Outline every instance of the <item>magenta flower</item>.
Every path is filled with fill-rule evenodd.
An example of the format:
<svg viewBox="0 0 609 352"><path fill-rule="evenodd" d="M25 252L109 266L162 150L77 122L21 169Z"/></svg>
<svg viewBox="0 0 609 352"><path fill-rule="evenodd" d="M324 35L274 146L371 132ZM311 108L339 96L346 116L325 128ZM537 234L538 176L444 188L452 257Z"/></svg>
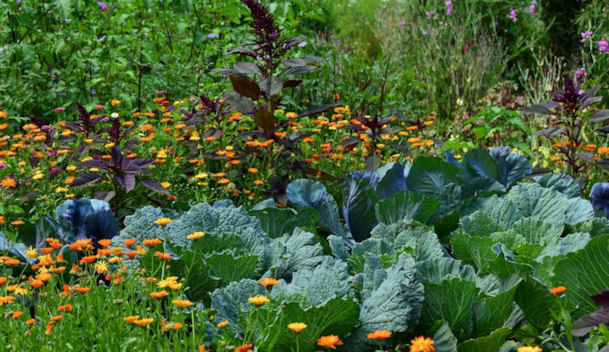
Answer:
<svg viewBox="0 0 609 352"><path fill-rule="evenodd" d="M609 52L609 43L607 41L603 40L599 41L597 43L599 46L599 51L604 52Z"/></svg>
<svg viewBox="0 0 609 352"><path fill-rule="evenodd" d="M583 40L584 40L592 36L593 33L591 31L588 31L580 33L582 41Z"/></svg>
<svg viewBox="0 0 609 352"><path fill-rule="evenodd" d="M96 105L95 108L99 110L104 108L104 106L102 105Z"/></svg>
<svg viewBox="0 0 609 352"><path fill-rule="evenodd" d="M446 13L449 17L450 16L453 10L452 2L451 0L447 0L448 1L445 1L446 9Z"/></svg>
<svg viewBox="0 0 609 352"><path fill-rule="evenodd" d="M584 67L580 68L580 69L576 71L576 77L578 80L582 78L585 75L586 69L587 68Z"/></svg>
<svg viewBox="0 0 609 352"><path fill-rule="evenodd" d="M108 8L108 5L100 1L97 1L97 3L100 8L100 10L105 12Z"/></svg>
<svg viewBox="0 0 609 352"><path fill-rule="evenodd" d="M54 109L56 113L57 112L64 112L65 110L65 108L61 107L56 108Z"/></svg>
<svg viewBox="0 0 609 352"><path fill-rule="evenodd" d="M405 21L400 21L399 25L401 26L405 25Z"/></svg>
<svg viewBox="0 0 609 352"><path fill-rule="evenodd" d="M530 4L529 9L529 13L534 13L536 12L536 8L535 4Z"/></svg>
<svg viewBox="0 0 609 352"><path fill-rule="evenodd" d="M513 9L511 9L509 18L514 21L516 20L516 15L517 17L516 11Z"/></svg>

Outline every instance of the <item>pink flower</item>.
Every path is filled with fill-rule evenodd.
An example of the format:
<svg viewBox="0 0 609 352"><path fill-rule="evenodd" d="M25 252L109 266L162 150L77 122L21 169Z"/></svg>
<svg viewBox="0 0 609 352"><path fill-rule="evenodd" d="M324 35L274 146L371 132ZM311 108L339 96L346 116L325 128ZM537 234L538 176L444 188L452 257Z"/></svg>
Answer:
<svg viewBox="0 0 609 352"><path fill-rule="evenodd" d="M529 13L534 13L536 12L536 8L535 4L531 4L529 7Z"/></svg>
<svg viewBox="0 0 609 352"><path fill-rule="evenodd" d="M56 113L57 112L64 112L65 110L65 108L61 107L56 108L54 109Z"/></svg>
<svg viewBox="0 0 609 352"><path fill-rule="evenodd" d="M511 9L510 13L509 18L514 21L516 20L516 11L513 9Z"/></svg>
<svg viewBox="0 0 609 352"><path fill-rule="evenodd" d="M586 69L587 68L583 67L582 68L576 71L576 77L578 80L582 78L585 74Z"/></svg>
<svg viewBox="0 0 609 352"><path fill-rule="evenodd" d="M446 9L446 13L449 17L450 16L453 10L452 2L451 0L447 0L448 1L445 1Z"/></svg>
<svg viewBox="0 0 609 352"><path fill-rule="evenodd" d="M591 31L588 31L580 33L582 41L583 40L584 40L592 36L593 33Z"/></svg>
<svg viewBox="0 0 609 352"><path fill-rule="evenodd" d="M104 106L102 105L96 105L95 108L99 110L104 108Z"/></svg>
<svg viewBox="0 0 609 352"><path fill-rule="evenodd" d="M400 21L399 25L401 26L405 25L405 21Z"/></svg>
<svg viewBox="0 0 609 352"><path fill-rule="evenodd" d="M599 46L599 51L604 52L609 52L609 43L607 41L603 40L599 41L597 43Z"/></svg>

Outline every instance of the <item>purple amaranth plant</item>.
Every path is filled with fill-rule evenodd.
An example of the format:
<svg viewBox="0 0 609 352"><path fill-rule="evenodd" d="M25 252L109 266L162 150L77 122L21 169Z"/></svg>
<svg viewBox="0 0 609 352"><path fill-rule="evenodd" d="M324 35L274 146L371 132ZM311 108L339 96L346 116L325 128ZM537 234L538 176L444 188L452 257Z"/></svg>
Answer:
<svg viewBox="0 0 609 352"><path fill-rule="evenodd" d="M551 123L551 127L538 131L534 134L552 139L565 136L568 142L559 144L558 150L563 156L563 161L567 164L570 175L574 177L586 166L585 161L592 161L593 153L578 153L578 146L582 145L583 141L581 134L586 119L590 122L600 122L609 119L609 110L602 110L591 116L586 118L583 110L603 100L601 96L593 96L601 87L596 86L586 91L582 90L580 84L570 78L566 78L563 89L553 93L554 98L550 101L520 109L520 111L527 113L539 113L549 115L557 115L559 118ZM609 169L609 159L602 159L596 163ZM604 126L600 131L609 132Z"/></svg>
<svg viewBox="0 0 609 352"><path fill-rule="evenodd" d="M149 176L151 174L146 170L155 160L150 158L145 159L141 158L127 158L116 145L111 148L111 161L99 160L91 160L80 163L80 167L89 168L90 170L83 173L72 182L71 188L79 188L96 183L104 179L111 178L127 192L127 193L134 189L137 182L150 189L156 192L170 195L169 191L158 182L150 178L136 179L137 175Z"/></svg>

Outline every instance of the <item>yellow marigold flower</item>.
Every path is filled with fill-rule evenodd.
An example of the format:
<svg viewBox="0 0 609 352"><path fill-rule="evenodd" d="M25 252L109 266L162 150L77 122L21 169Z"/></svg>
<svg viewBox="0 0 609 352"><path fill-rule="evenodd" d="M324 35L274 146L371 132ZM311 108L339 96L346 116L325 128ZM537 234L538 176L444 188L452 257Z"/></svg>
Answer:
<svg viewBox="0 0 609 352"><path fill-rule="evenodd" d="M370 339L381 341L391 337L392 334L393 333L384 329L382 330L377 330L373 332L368 334L367 337Z"/></svg>
<svg viewBox="0 0 609 352"><path fill-rule="evenodd" d="M140 316L139 315L136 315L132 316L124 317L123 319L125 322L132 323L137 320L139 320Z"/></svg>
<svg viewBox="0 0 609 352"><path fill-rule="evenodd" d="M328 336L323 336L316 340L317 344L317 345L331 349L336 349L337 344L338 345L343 345L343 343L337 335L326 335Z"/></svg>
<svg viewBox="0 0 609 352"><path fill-rule="evenodd" d="M556 295L558 295L564 293L566 291L566 287L564 286L557 286L559 287L555 287L551 289L550 288L550 293Z"/></svg>
<svg viewBox="0 0 609 352"><path fill-rule="evenodd" d="M157 219L154 221L156 225L157 224L163 226L165 226L173 221L172 220L172 219L166 217L162 217L162 218Z"/></svg>
<svg viewBox="0 0 609 352"><path fill-rule="evenodd" d="M187 238L192 240L196 240L201 238L205 236L205 233L201 232L194 232L194 233L187 235Z"/></svg>
<svg viewBox="0 0 609 352"><path fill-rule="evenodd" d="M26 256L31 259L36 258L38 255L38 251L30 246L26 251Z"/></svg>
<svg viewBox="0 0 609 352"><path fill-rule="evenodd" d="M95 271L99 274L106 274L109 270L108 264L104 261L99 261L95 263Z"/></svg>
<svg viewBox="0 0 609 352"><path fill-rule="evenodd" d="M288 324L288 328L292 331L296 333L299 333L304 330L307 326L307 325L301 322L296 322Z"/></svg>
<svg viewBox="0 0 609 352"><path fill-rule="evenodd" d="M226 320L224 321L223 321L217 324L218 327L221 328L226 328L224 327L228 326L228 321Z"/></svg>
<svg viewBox="0 0 609 352"><path fill-rule="evenodd" d="M270 286L277 285L280 283L279 281L271 277L269 277L264 279L259 282L262 286L266 287Z"/></svg>
<svg viewBox="0 0 609 352"><path fill-rule="evenodd" d="M111 100L111 105L113 106L117 106L121 104L121 101L119 100Z"/></svg>
<svg viewBox="0 0 609 352"><path fill-rule="evenodd" d="M260 306L265 303L270 302L270 299L267 297L263 295L259 295L257 296L249 297L248 300L248 302L257 306Z"/></svg>
<svg viewBox="0 0 609 352"><path fill-rule="evenodd" d="M190 306L194 304L194 303L188 300L182 299L175 299L171 302L180 308L183 309Z"/></svg>
<svg viewBox="0 0 609 352"><path fill-rule="evenodd" d="M435 347L433 347L434 342L432 338L420 336L416 337L410 341L411 344L410 348L410 352L435 352Z"/></svg>
<svg viewBox="0 0 609 352"><path fill-rule="evenodd" d="M132 323L141 327L144 327L152 323L155 320L152 318L148 318L144 319L132 321L134 322Z"/></svg>
<svg viewBox="0 0 609 352"><path fill-rule="evenodd" d="M542 352L542 349L539 347L527 346L523 346L518 348L517 352Z"/></svg>

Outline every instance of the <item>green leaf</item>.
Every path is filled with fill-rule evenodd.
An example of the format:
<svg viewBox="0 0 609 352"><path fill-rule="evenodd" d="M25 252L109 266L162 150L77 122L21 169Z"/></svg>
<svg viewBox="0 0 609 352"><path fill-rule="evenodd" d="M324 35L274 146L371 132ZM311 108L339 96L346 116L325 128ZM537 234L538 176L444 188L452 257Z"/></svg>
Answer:
<svg viewBox="0 0 609 352"><path fill-rule="evenodd" d="M314 307L323 305L331 299L337 297L341 298L354 297L354 293L351 284L351 277L348 271L348 267L345 262L326 256L322 263L313 268L303 268L295 272L292 276L292 280L289 284L282 281L279 285L275 286L272 291L272 297L275 299L281 299L293 302L300 302L302 307Z"/></svg>
<svg viewBox="0 0 609 352"><path fill-rule="evenodd" d="M440 202L434 199L429 198L422 194L408 191L402 191L392 195L387 199L380 201L376 206L376 217L380 223L391 224L399 222L402 220L416 220L422 223L427 222L440 206Z"/></svg>
<svg viewBox="0 0 609 352"><path fill-rule="evenodd" d="M327 191L324 185L320 182L306 179L301 179L291 182L288 186L286 192L290 201L300 206L313 208L319 211L322 223L331 231L335 234L344 238L346 234L340 222L339 217L338 206L335 200Z"/></svg>
<svg viewBox="0 0 609 352"><path fill-rule="evenodd" d="M209 294L215 289L218 284L218 280L210 276L210 269L203 260L200 254L186 250L177 260L172 260L170 263L170 270L171 274L180 278L184 278L186 288L185 293L188 298L193 301L198 301L203 300L205 304L209 304Z"/></svg>
<svg viewBox="0 0 609 352"><path fill-rule="evenodd" d="M495 195L487 198L478 198L463 208L461 215L462 217L471 214L477 210L481 210L490 216L502 229L506 230L510 228L515 222L523 217L523 214L517 208L513 202L505 198L501 198Z"/></svg>
<svg viewBox="0 0 609 352"><path fill-rule="evenodd" d="M563 231L563 227L561 223L551 223L543 221L536 217L528 217L519 220L513 224L511 230L523 236L529 244L535 244L543 246L549 246L557 244Z"/></svg>
<svg viewBox="0 0 609 352"><path fill-rule="evenodd" d="M226 285L231 282L247 278L253 278L255 272L258 265L258 256L244 256L238 257L228 254L220 254L207 257L206 261L210 267L212 274L220 279L222 285Z"/></svg>
<svg viewBox="0 0 609 352"><path fill-rule="evenodd" d="M569 206L566 198L560 193L551 189L543 188L539 184L531 183L520 183L512 188L506 197L509 200L520 210L525 217L536 217L548 223L555 224L561 224L565 223L567 210Z"/></svg>
<svg viewBox="0 0 609 352"><path fill-rule="evenodd" d="M462 171L461 172L461 176L465 181L475 179L473 178L482 177L493 180L497 180L499 175L499 168L497 164L489 154L487 151L479 149L474 149L466 153L461 164Z"/></svg>
<svg viewBox="0 0 609 352"><path fill-rule="evenodd" d="M488 236L493 233L503 230L500 223L498 222L485 212L481 211L477 211L473 213L460 219L460 228L464 233L475 236Z"/></svg>
<svg viewBox="0 0 609 352"><path fill-rule="evenodd" d="M349 334L358 323L359 305L353 299L347 299L335 298L330 300L322 306L303 309L296 303L289 303L280 311L279 315L273 324L265 329L264 337L259 347L263 350L268 351L310 351L316 348L316 341L319 337L332 334L342 336ZM307 326L304 330L297 334L288 329L288 323L301 322L306 324Z"/></svg>
<svg viewBox="0 0 609 352"><path fill-rule="evenodd" d="M564 174L549 173L541 176L534 177L535 181L545 188L550 188L560 192L568 198L581 197L581 191L579 183L572 178L571 176Z"/></svg>
<svg viewBox="0 0 609 352"><path fill-rule="evenodd" d="M555 286L564 286L568 288L565 294L567 298L571 303L580 307L579 313L589 313L596 310L597 306L589 297L609 287L609 236L603 235L592 239L584 249L569 254L563 259L556 264L552 281Z"/></svg>
<svg viewBox="0 0 609 352"><path fill-rule="evenodd" d="M492 333L494 329L502 328L513 310L513 304L514 296L521 280L511 280L508 284L508 288L501 291L493 295L480 295L474 305L472 313L472 331L470 336L475 337L481 337Z"/></svg>
<svg viewBox="0 0 609 352"><path fill-rule="evenodd" d="M498 351L505 341L508 335L511 333L511 329L507 328L501 328L492 332L490 335L473 339L466 340L458 345L458 352L494 352Z"/></svg>
<svg viewBox="0 0 609 352"><path fill-rule="evenodd" d="M370 232L377 221L374 210L379 198L376 192L366 179L357 179L349 176L346 187L343 190L343 204L342 208L345 221L353 237L357 241L362 241L370 236Z"/></svg>
<svg viewBox="0 0 609 352"><path fill-rule="evenodd" d="M587 200L580 198L572 198L568 200L568 208L566 214L566 224L570 225L574 225L593 219L595 215L594 210L591 203Z"/></svg>
<svg viewBox="0 0 609 352"><path fill-rule="evenodd" d="M456 175L460 171L455 165L449 164L438 158L432 157L420 157L415 159L407 177L407 184L409 190L422 193L429 195L433 195L440 192L443 186L457 181Z"/></svg>
<svg viewBox="0 0 609 352"><path fill-rule="evenodd" d="M275 278L290 278L293 272L299 270L308 269L312 270L324 260L323 249L316 240L314 235L298 228L296 228L291 235L286 235L275 240L284 249L280 256L274 260L273 267L275 267Z"/></svg>
<svg viewBox="0 0 609 352"><path fill-rule="evenodd" d="M402 254L396 263L385 271L380 266L377 259L372 255L367 258L363 278L363 288L361 292L360 315L361 324L353 334L349 342L357 346L371 342L366 335L376 330L385 329L397 333L404 332L412 328L418 320L421 310L424 297L423 285L416 279L415 262L409 254Z"/></svg>
<svg viewBox="0 0 609 352"><path fill-rule="evenodd" d="M432 282L425 282L425 298L423 311L421 317L421 321L424 325L428 322L434 322L438 320L445 320L457 337L462 337L466 336L469 318L477 297L479 291L474 282L457 278L436 283Z"/></svg>
<svg viewBox="0 0 609 352"><path fill-rule="evenodd" d="M457 338L453 334L448 323L446 321L442 321L442 325L435 331L432 338L434 342L434 347L437 352L457 352Z"/></svg>
<svg viewBox="0 0 609 352"><path fill-rule="evenodd" d="M548 288L533 278L529 277L525 277L516 291L515 300L518 305L522 310L527 320L536 327L541 330L544 330L552 320L552 313L556 307L558 302L557 297L549 292Z"/></svg>
<svg viewBox="0 0 609 352"><path fill-rule="evenodd" d="M417 277L423 282L438 283L456 278L472 281L475 281L475 271L471 266L462 264L461 261L446 257L442 257L417 263Z"/></svg>
<svg viewBox="0 0 609 352"><path fill-rule="evenodd" d="M249 311L253 306L248 302L248 298L253 296L267 294L266 289L256 281L248 279L230 283L227 287L215 290L211 296L211 307L216 311L215 320L219 322L228 321L232 328L238 331L242 330L238 325L240 313Z"/></svg>
<svg viewBox="0 0 609 352"><path fill-rule="evenodd" d="M262 229L272 238L278 238L285 234L290 234L297 227L305 228L314 227L319 217L319 213L315 209L305 208L297 212L291 209L267 208L259 210L250 210L249 213L259 219Z"/></svg>

